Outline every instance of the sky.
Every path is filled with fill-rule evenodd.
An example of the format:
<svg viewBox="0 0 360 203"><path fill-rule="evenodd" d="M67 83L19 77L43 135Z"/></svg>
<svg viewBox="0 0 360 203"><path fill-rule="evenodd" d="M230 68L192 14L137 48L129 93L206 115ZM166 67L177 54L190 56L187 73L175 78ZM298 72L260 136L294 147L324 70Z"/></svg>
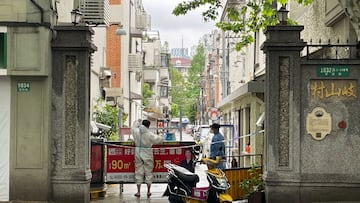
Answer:
<svg viewBox="0 0 360 203"><path fill-rule="evenodd" d="M160 34L160 38L162 42L168 41L170 48L180 48L182 47L190 49L193 45L198 45L199 39L205 34L211 33L211 30L215 29L215 21L207 22L203 21L201 14L201 8L191 12L184 16L176 16L171 13L174 7L182 0L142 0L145 11L151 16L151 26L152 30L158 30ZM183 37L183 43L181 42Z"/></svg>

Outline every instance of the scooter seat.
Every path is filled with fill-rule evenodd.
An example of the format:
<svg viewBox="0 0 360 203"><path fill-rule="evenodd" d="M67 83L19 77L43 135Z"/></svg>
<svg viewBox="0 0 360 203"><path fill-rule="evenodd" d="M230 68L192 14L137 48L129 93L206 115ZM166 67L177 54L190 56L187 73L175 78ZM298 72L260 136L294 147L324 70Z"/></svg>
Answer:
<svg viewBox="0 0 360 203"><path fill-rule="evenodd" d="M180 166L175 166L173 169L175 173L179 178L185 182L190 183L195 183L199 182L199 176L196 174L191 172L185 168Z"/></svg>

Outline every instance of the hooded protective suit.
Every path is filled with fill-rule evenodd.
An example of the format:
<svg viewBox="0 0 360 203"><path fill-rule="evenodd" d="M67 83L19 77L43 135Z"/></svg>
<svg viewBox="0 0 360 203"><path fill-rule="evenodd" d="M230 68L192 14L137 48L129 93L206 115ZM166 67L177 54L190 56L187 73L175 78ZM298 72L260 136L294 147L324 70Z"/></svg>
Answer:
<svg viewBox="0 0 360 203"><path fill-rule="evenodd" d="M163 137L150 132L148 128L147 129L144 125L140 125L132 129L132 133L133 135L136 148L135 149L135 183L140 185L143 181L144 173L145 175L145 184L151 184L153 176L152 173L154 161L153 159L152 144L159 144L163 142Z"/></svg>

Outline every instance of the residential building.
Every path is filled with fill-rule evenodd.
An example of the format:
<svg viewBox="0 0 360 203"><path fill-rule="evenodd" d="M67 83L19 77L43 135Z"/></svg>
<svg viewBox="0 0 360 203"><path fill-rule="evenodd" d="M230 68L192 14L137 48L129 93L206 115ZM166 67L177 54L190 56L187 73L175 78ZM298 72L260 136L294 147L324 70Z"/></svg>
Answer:
<svg viewBox="0 0 360 203"><path fill-rule="evenodd" d="M253 162L259 162L259 158L248 158L247 154L245 150L247 144L250 144L250 154L263 154L263 125L265 105L264 104L264 89L265 59L264 55L260 48L265 39L262 29L254 33L254 43L253 43L239 51L234 51L234 45L242 35L229 32L222 33L222 64L220 72L221 82L221 90L220 101L218 106L222 115L222 123L229 123L235 126L236 137L239 136L238 149L234 149L234 155L247 155L240 159L240 166L247 166ZM358 15L352 11L357 5L351 4L350 1L340 1L335 0L323 1L316 0L310 6L303 6L291 1L287 8L290 12L290 18L296 20L300 25L304 25L304 29L301 33L301 36L308 45L314 45L303 51L304 56L338 59L351 54L356 54L356 50L350 50L346 47L341 48L341 46L335 49L322 48L315 45L333 44L342 45L353 44L357 44L359 40ZM239 8L246 5L246 1L240 0L235 1L226 1L224 7L224 11L229 7L235 7ZM227 21L226 12L222 13L221 21Z"/></svg>
<svg viewBox="0 0 360 203"><path fill-rule="evenodd" d="M21 1L5 0L0 2L0 93L3 97L0 102L0 141L2 155L0 181L0 201L8 201L15 198L35 198L33 193L37 193L38 200L45 200L51 189L49 180L51 163L48 143L50 139L49 135L51 106L49 102L50 97L52 57L51 42L54 37L53 25L56 24L56 10L54 2L45 1ZM30 190L35 186L37 190Z"/></svg>
<svg viewBox="0 0 360 203"><path fill-rule="evenodd" d="M200 109L202 109L199 120L203 124L208 124L214 122L220 122L218 121L211 121L209 115L210 109L217 108L219 101L221 92L220 91L220 76L221 58L220 51L221 36L219 30L212 30L211 34L207 34L202 37L201 43L204 47L205 61L205 66L202 75L202 86L200 102Z"/></svg>
<svg viewBox="0 0 360 203"><path fill-rule="evenodd" d="M304 25L304 29L301 33L301 37L310 45L329 44L339 44L337 45L356 44L359 40L359 28L357 19L359 19L359 15L352 11L358 9L359 5L354 4L354 5L348 3L352 1L339 1L335 0L321 1L317 0L308 6L302 6L293 1L290 4L288 9L290 10L289 14L290 18L295 19L300 25ZM315 52L313 49L311 52Z"/></svg>
<svg viewBox="0 0 360 203"><path fill-rule="evenodd" d="M175 69L181 73L185 80L187 80L188 74L188 72L191 66L191 59L188 52L188 48L172 48L171 51L171 64Z"/></svg>
<svg viewBox="0 0 360 203"><path fill-rule="evenodd" d="M144 55L143 82L149 84L151 90L154 94L149 98L149 103L144 110L147 114L148 119L155 121L159 120L163 120L166 115L168 115L170 108L169 109L170 104L168 92L168 88L170 84L169 69L169 58L170 56L167 43L163 45L161 44L160 35L158 31L147 31L142 45L143 47Z"/></svg>
<svg viewBox="0 0 360 203"><path fill-rule="evenodd" d="M132 1L121 1L123 14L121 24L126 31L126 35L122 35L121 39L125 46L121 46L121 87L124 94L123 96L124 100L123 105L124 113L128 114L128 119L124 125L131 126L134 121L138 119L142 119L142 80L143 56L142 43L143 31L150 30L150 18L144 9L141 0L136 0Z"/></svg>
<svg viewBox="0 0 360 203"><path fill-rule="evenodd" d="M80 187L82 192L72 199L78 202L89 199L89 182L91 174L89 168L88 153L88 124L84 124L89 120L88 109L89 91L88 87L91 53L97 49L91 42L92 29L82 23L76 26L77 21L72 23L70 12L75 8L80 8L84 1L53 1L43 0L33 1L3 0L0 4L0 72L1 94L5 96L1 103L0 113L1 121L0 140L3 158L1 164L0 201L34 201L49 202L62 196L59 187L67 185L68 181L73 181L73 186L66 188L76 192ZM64 154L69 151L68 139L62 138L65 123L70 121L54 116L65 109L70 110L63 113L67 115L74 115L72 122L67 128L66 137L74 140L71 145L71 158ZM98 12L102 19L101 23L105 24L104 10ZM66 93L71 93L57 101L53 98ZM65 79L71 81L71 87L62 85ZM70 103L59 108L65 100ZM54 74L58 70L65 71L60 74ZM64 173L67 173L67 177L63 177ZM64 57L54 57L60 55ZM77 109L78 105L82 106Z"/></svg>
<svg viewBox="0 0 360 203"><path fill-rule="evenodd" d="M255 42L243 48L239 51L235 51L235 45L239 40L242 34L234 33L229 31L221 33L221 54L222 65L220 71L221 91L219 104L217 106L221 113L221 123L226 124L232 124L234 127L234 149L231 155L239 156L238 162L241 167L248 166L252 163L259 162L261 157L249 156L252 154L263 154L263 139L262 126L257 126L256 124L263 114L264 110L264 87L265 59L260 49L260 45L266 39L261 30L254 33ZM246 1L239 0L237 1L226 1L224 7L224 11L221 17L221 21L229 21L226 15L226 9L230 7L240 8L246 5ZM250 154L246 149L246 145L250 145Z"/></svg>

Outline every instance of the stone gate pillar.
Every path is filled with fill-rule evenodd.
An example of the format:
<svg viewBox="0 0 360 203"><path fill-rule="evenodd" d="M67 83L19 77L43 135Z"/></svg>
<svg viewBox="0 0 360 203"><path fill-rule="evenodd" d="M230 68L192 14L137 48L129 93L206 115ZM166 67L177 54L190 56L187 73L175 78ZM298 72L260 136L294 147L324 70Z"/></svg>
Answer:
<svg viewBox="0 0 360 203"><path fill-rule="evenodd" d="M264 176L266 187L266 198L268 203L286 203L297 203L299 199L300 173L300 113L301 109L300 98L300 86L301 82L300 61L300 51L304 48L305 44L300 38L300 33L303 29L303 26L268 26L265 31L266 39L262 48L266 54L266 86L265 93L266 113L265 132L266 130L265 149L265 157Z"/></svg>
<svg viewBox="0 0 360 203"><path fill-rule="evenodd" d="M91 42L92 29L86 26L57 26L55 28L57 35L52 44L53 54L51 112L51 154L52 152L51 172L52 200L57 203L86 203L90 201L90 187L91 173L89 163L89 148L90 144L89 139L90 76L90 62L91 54L96 48Z"/></svg>

